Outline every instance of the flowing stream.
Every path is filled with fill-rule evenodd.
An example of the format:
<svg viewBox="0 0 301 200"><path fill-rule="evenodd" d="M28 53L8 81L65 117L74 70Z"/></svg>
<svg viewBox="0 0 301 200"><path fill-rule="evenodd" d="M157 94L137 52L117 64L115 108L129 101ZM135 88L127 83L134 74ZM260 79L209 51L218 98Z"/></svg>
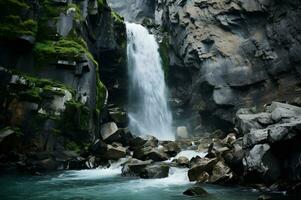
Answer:
<svg viewBox="0 0 301 200"><path fill-rule="evenodd" d="M238 187L225 187L210 185L202 185L210 195L202 197L196 197L194 198L181 194L188 188L195 184L190 182L187 175L188 168L177 168L171 167L168 178L156 179L142 179L131 177L121 177L121 164L124 160L118 163L112 164L110 168L95 169L89 170L67 171L44 174L43 176L7 175L0 176L0 187L1 189L0 200L22 200L26 199L37 200L46 200L50 199L61 200L98 200L155 200L191 200L195 199L210 200L257 200L258 193L246 188ZM189 157L202 154L190 151L183 151L175 157L185 155Z"/></svg>
<svg viewBox="0 0 301 200"><path fill-rule="evenodd" d="M172 116L167 103L167 90L159 52L159 47L154 35L151 35L146 28L138 24L128 23L126 24L127 30L128 44L127 48L128 62L129 86L129 106L130 128L132 132L143 136L148 135L154 136L161 140L174 140L175 137L171 127L172 125Z"/></svg>

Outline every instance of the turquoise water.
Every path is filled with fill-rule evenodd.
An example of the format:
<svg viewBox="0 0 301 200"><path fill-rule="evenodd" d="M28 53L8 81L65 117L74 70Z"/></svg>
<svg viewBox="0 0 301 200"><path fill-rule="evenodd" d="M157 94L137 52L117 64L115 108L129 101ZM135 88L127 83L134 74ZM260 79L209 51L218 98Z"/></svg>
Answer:
<svg viewBox="0 0 301 200"><path fill-rule="evenodd" d="M39 200L49 199L56 200L94 200L98 199L103 200L134 200L138 199L149 200L189 200L193 199L216 200L256 200L259 194L251 191L252 190L236 187L223 187L208 185L203 185L209 194L207 197L189 197L182 194L188 187L194 185L188 182L185 169L172 169L171 174L168 178L143 180L144 179L129 178L120 176L120 168L114 169L104 169L73 171L69 171L57 173L53 173L41 176L0 176L0 188L1 192L0 197L1 200L18 199L28 200L26 199Z"/></svg>

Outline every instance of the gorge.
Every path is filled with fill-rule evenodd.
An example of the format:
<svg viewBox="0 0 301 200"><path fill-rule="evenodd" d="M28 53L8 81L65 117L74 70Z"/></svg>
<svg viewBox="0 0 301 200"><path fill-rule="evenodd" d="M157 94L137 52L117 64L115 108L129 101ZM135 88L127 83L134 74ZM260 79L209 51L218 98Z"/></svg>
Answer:
<svg viewBox="0 0 301 200"><path fill-rule="evenodd" d="M300 199L301 183L301 29L301 2L293 0L64 0L0 0L0 199L180 199L237 200L268 199L295 200Z"/></svg>

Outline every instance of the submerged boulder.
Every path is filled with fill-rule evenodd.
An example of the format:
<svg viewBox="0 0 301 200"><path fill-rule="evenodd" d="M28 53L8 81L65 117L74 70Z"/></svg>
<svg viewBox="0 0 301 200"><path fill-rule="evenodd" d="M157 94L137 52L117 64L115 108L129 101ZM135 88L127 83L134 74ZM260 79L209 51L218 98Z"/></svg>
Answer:
<svg viewBox="0 0 301 200"><path fill-rule="evenodd" d="M208 194L208 192L206 190L199 186L194 186L196 187L192 187L183 192L184 195L193 196L207 196Z"/></svg>

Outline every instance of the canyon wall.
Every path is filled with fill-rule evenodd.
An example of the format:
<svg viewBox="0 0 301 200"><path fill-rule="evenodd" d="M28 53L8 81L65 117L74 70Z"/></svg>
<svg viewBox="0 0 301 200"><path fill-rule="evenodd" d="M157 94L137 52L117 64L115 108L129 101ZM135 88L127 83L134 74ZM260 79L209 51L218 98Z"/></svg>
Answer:
<svg viewBox="0 0 301 200"><path fill-rule="evenodd" d="M25 154L29 152L61 152L65 150L79 151L86 148L91 142L100 137L100 126L106 119L109 92L113 95L109 99L111 103L122 104L126 103L120 101L121 97L115 98L114 94L123 90L117 83L125 82L126 66L126 33L123 18L116 13L112 11L105 0L76 0L72 1L60 0L8 0L0 2L0 93L0 126L1 146L0 153L4 153L4 163L9 157L9 152L20 152Z"/></svg>

